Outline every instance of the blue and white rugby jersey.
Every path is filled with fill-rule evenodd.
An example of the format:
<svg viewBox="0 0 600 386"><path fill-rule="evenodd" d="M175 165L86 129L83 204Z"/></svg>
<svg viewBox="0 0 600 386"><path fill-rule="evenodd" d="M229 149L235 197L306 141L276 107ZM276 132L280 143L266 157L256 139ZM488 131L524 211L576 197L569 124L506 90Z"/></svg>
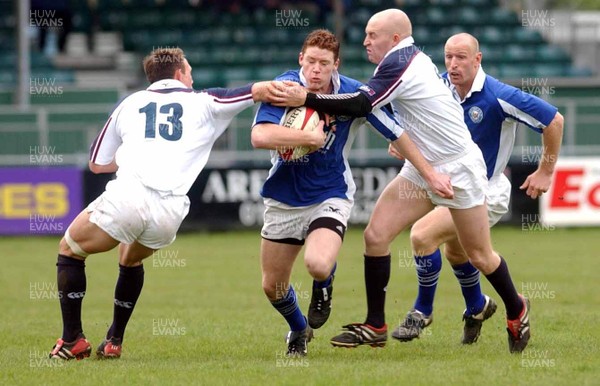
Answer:
<svg viewBox="0 0 600 386"><path fill-rule="evenodd" d="M428 56L417 48L412 37L407 37L390 50L376 68L374 75L360 90L370 101L373 109L391 103L398 114L401 124L426 159L434 165L450 161L459 157L475 146L463 119L463 112L460 105L454 98L444 79L439 74L437 68Z"/></svg>
<svg viewBox="0 0 600 386"><path fill-rule="evenodd" d="M346 116L333 116L329 125L323 129L327 134L324 146L317 151L293 161L284 161L275 150L271 152L272 166L260 194L266 198L271 198L291 206L306 206L322 202L329 198L340 198L352 200L356 189L348 161L348 156L359 127L367 123L389 141L395 141L403 132L389 106L374 112L363 118L354 118ZM262 102L257 112L253 126L264 122L282 125L287 109ZM333 90L335 94L356 92L362 85L362 83L334 72L332 76ZM281 74L276 80L291 80L306 86L305 79L300 69Z"/></svg>
<svg viewBox="0 0 600 386"><path fill-rule="evenodd" d="M254 104L250 85L234 89L218 88L196 91L173 79L164 79L154 83L145 90L136 92L122 100L114 110L90 149L90 161L100 165L108 165L115 159L118 166L117 180L135 179L151 189L176 195L186 194L206 164L214 142L225 130L236 114Z"/></svg>
<svg viewBox="0 0 600 386"><path fill-rule="evenodd" d="M461 102L455 87L451 85L455 97L462 105L464 112L464 118L473 139L482 151L486 163L488 179L503 173L511 155L515 140L517 126L521 123L540 133L552 121L558 109L536 96L524 92L512 86L505 84L486 74L480 66L471 89ZM442 76L447 77L447 72Z"/></svg>

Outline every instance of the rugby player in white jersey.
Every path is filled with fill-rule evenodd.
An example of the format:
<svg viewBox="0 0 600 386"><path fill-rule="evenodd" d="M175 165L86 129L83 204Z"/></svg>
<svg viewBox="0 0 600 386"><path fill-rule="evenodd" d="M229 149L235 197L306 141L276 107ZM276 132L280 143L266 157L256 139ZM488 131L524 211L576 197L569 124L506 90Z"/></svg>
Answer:
<svg viewBox="0 0 600 386"><path fill-rule="evenodd" d="M482 151L486 163L489 186L486 198L490 227L496 224L509 208L511 184L503 172L509 160L519 126L526 126L542 134L543 150L537 170L528 176L520 188L534 199L548 190L561 145L563 130L563 118L556 108L544 100L503 83L485 73L481 65L482 57L477 39L470 34L460 33L449 38L445 46L445 63L447 72L441 76L449 78L451 90L464 109L464 118L473 139ZM398 328L391 335L402 341L409 341L418 337L423 328L431 324L435 291L442 263L439 246L445 242L444 254L450 263L461 287L466 306L463 316L464 323L462 343L469 344L477 342L483 322L492 316L496 308L495 301L480 291L479 272L470 262L458 240L452 217L448 209L440 206L416 222L411 229L411 244L414 251L418 251L416 259L419 290L412 309ZM391 146L388 151L394 156L400 156Z"/></svg>
<svg viewBox="0 0 600 386"><path fill-rule="evenodd" d="M504 302L507 314L509 352L520 352L525 348L529 339L529 302L516 291L505 261L492 249L485 197L487 187L486 168L481 151L473 141L463 119L463 110L441 78L430 58L413 43L411 22L405 13L397 9L389 9L373 15L367 25L364 43L369 61L378 65L373 76L358 93L333 95L308 93L296 84L290 82L272 91L277 104L295 106L304 105L327 113L364 116L374 108L378 108L391 102L400 117L403 127L426 158L439 172L450 175L455 197L448 200L430 191L422 177L410 162L406 162L400 173L386 188L378 200L364 234L365 246L365 278L368 310L365 322L345 325L346 331L330 340L335 347L355 347L359 345L384 346L387 340L387 327L384 314L386 289L390 273L390 244L399 233L437 206L447 206L458 231L458 237L472 264L485 275Z"/></svg>
<svg viewBox="0 0 600 386"><path fill-rule="evenodd" d="M287 109L263 103L257 112L252 133L252 142L255 147L278 150L299 146L311 146L315 151L296 160L286 160L276 151L272 152L272 167L261 191L266 208L261 236L262 288L273 306L288 322L290 329L287 338L289 356L306 355L312 329L321 327L330 315L336 259L340 249L352 207L355 187L348 160L349 151L358 130L367 124L389 141L391 146L408 158L424 176L437 194L452 197L449 178L434 171L397 123L391 111L378 110L364 118L354 118L340 115L330 116L324 132L323 125L319 126L319 141L309 132L281 127ZM287 71L275 80L298 82L312 92L337 94L357 91L363 84L338 73L340 45L335 36L327 30L315 30L306 37L299 56L300 70ZM304 244L304 263L314 280L311 287L312 295L307 319L300 310L294 289L289 283L293 264Z"/></svg>
<svg viewBox="0 0 600 386"><path fill-rule="evenodd" d="M91 346L83 332L81 317L81 305L86 292L85 260L88 255L107 251L119 246L119 276L115 290L113 322L97 351L98 356L104 358L120 358L125 329L142 289L144 274L142 260L157 250L171 244L175 239L177 231L189 208L189 200L186 194L207 161L213 144L228 126L235 115L258 101L268 101L267 86L272 82L261 82L235 89L209 89L199 92L193 89L192 69L180 48L160 49L152 51L143 61L144 70L151 85L145 90L136 92L122 100L114 110L91 147L89 166L93 173L116 173L116 179L108 183L105 191L73 220L60 243L57 267L57 277L64 332L50 353L50 358L81 359L90 356Z"/></svg>

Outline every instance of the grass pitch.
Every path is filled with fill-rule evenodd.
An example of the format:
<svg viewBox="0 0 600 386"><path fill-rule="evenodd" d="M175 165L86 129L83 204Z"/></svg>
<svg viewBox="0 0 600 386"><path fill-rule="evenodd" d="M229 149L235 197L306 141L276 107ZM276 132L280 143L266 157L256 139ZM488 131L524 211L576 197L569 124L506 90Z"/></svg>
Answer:
<svg viewBox="0 0 600 386"><path fill-rule="evenodd" d="M173 245L145 260L145 287L127 330L122 360L101 361L90 358L82 361L56 362L45 358L62 329L55 281L57 238L1 238L0 245L4 261L0 276L2 318L0 333L0 384L162 384L320 384L409 384L438 385L460 384L511 385L599 384L600 304L597 263L600 242L597 229L543 229L495 228L492 232L495 247L507 259L517 289L531 298L531 341L525 353L514 355L508 353L503 306L490 285L482 278L483 290L501 304L495 316L484 323L481 337L474 346L461 346L463 299L449 265L445 260L440 280L434 311L434 322L417 341L401 343L390 338L385 348L335 349L328 342L346 323L363 321L366 313L361 229L348 231L341 254L336 277L332 316L326 325L317 331L306 359L289 359L285 357L287 325L266 300L261 289L258 231L214 234L181 234ZM84 331L95 348L105 333L112 317L112 297L118 273L116 251L87 258L88 289L83 308ZM391 331L412 306L417 290L416 278L407 235L403 233L392 246L392 275L388 289L386 315ZM292 279L304 313L309 304L311 281L299 257Z"/></svg>

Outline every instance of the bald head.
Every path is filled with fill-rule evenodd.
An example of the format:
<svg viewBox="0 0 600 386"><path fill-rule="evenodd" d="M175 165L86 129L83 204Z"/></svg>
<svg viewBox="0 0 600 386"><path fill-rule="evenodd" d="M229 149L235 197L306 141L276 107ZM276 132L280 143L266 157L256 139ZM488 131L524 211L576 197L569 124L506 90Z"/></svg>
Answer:
<svg viewBox="0 0 600 386"><path fill-rule="evenodd" d="M390 34L398 34L403 39L412 35L412 25L406 13L398 9L386 9L388 10L381 11L375 14L370 18L369 23L370 24L374 22L381 26L382 30Z"/></svg>
<svg viewBox="0 0 600 386"><path fill-rule="evenodd" d="M366 48L369 61L375 64L379 64L390 50L397 45L404 39L412 35L412 25L407 15L402 11L398 9L388 9L372 15L365 29L366 36L363 44Z"/></svg>
<svg viewBox="0 0 600 386"><path fill-rule="evenodd" d="M477 39L471 35L466 33L461 33L452 36L448 39L444 48L445 65L448 73L448 77L451 82L456 88L462 99L467 95L471 88L479 70L481 64L482 56Z"/></svg>
<svg viewBox="0 0 600 386"><path fill-rule="evenodd" d="M474 55L479 52L479 44L477 39L473 35L466 33L460 33L452 36L447 40L446 45L447 46L457 47L461 47L469 51L469 53Z"/></svg>

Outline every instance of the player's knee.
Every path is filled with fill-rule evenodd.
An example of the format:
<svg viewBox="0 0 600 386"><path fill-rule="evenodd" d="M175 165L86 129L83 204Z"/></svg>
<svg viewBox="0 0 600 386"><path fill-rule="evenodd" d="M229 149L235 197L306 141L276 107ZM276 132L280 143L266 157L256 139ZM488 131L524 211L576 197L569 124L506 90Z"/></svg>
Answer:
<svg viewBox="0 0 600 386"><path fill-rule="evenodd" d="M475 267L482 272L486 272L489 270L489 266L492 264L493 256L488 253L482 249L472 248L466 252L471 263Z"/></svg>
<svg viewBox="0 0 600 386"><path fill-rule="evenodd" d="M265 294L270 301L273 301L281 299L285 295L285 291L282 291L276 283L271 281L264 278L263 277L262 283L262 287Z"/></svg>
<svg viewBox="0 0 600 386"><path fill-rule="evenodd" d="M381 231L376 230L372 227L368 225L365 230L363 235L365 244L368 249L374 248L378 248L387 249L391 241L391 239L388 235Z"/></svg>
<svg viewBox="0 0 600 386"><path fill-rule="evenodd" d="M433 253L437 248L437 244L436 246L434 240L429 233L422 230L412 228L410 235L411 245L413 249L417 254L422 255L427 255Z"/></svg>
<svg viewBox="0 0 600 386"><path fill-rule="evenodd" d="M457 265L465 263L469 260L468 256L461 251L459 252L449 248L445 248L444 254L446 258L451 265Z"/></svg>
<svg viewBox="0 0 600 386"><path fill-rule="evenodd" d="M323 259L312 259L310 260L305 260L305 264L307 269L309 273L315 280L320 281L326 280L330 274L332 267Z"/></svg>
<svg viewBox="0 0 600 386"><path fill-rule="evenodd" d="M76 254L71 248L64 236L60 241L59 244L59 249L58 253L61 255L70 257L74 257L76 256L80 259L86 260L84 259L88 256L81 256Z"/></svg>

